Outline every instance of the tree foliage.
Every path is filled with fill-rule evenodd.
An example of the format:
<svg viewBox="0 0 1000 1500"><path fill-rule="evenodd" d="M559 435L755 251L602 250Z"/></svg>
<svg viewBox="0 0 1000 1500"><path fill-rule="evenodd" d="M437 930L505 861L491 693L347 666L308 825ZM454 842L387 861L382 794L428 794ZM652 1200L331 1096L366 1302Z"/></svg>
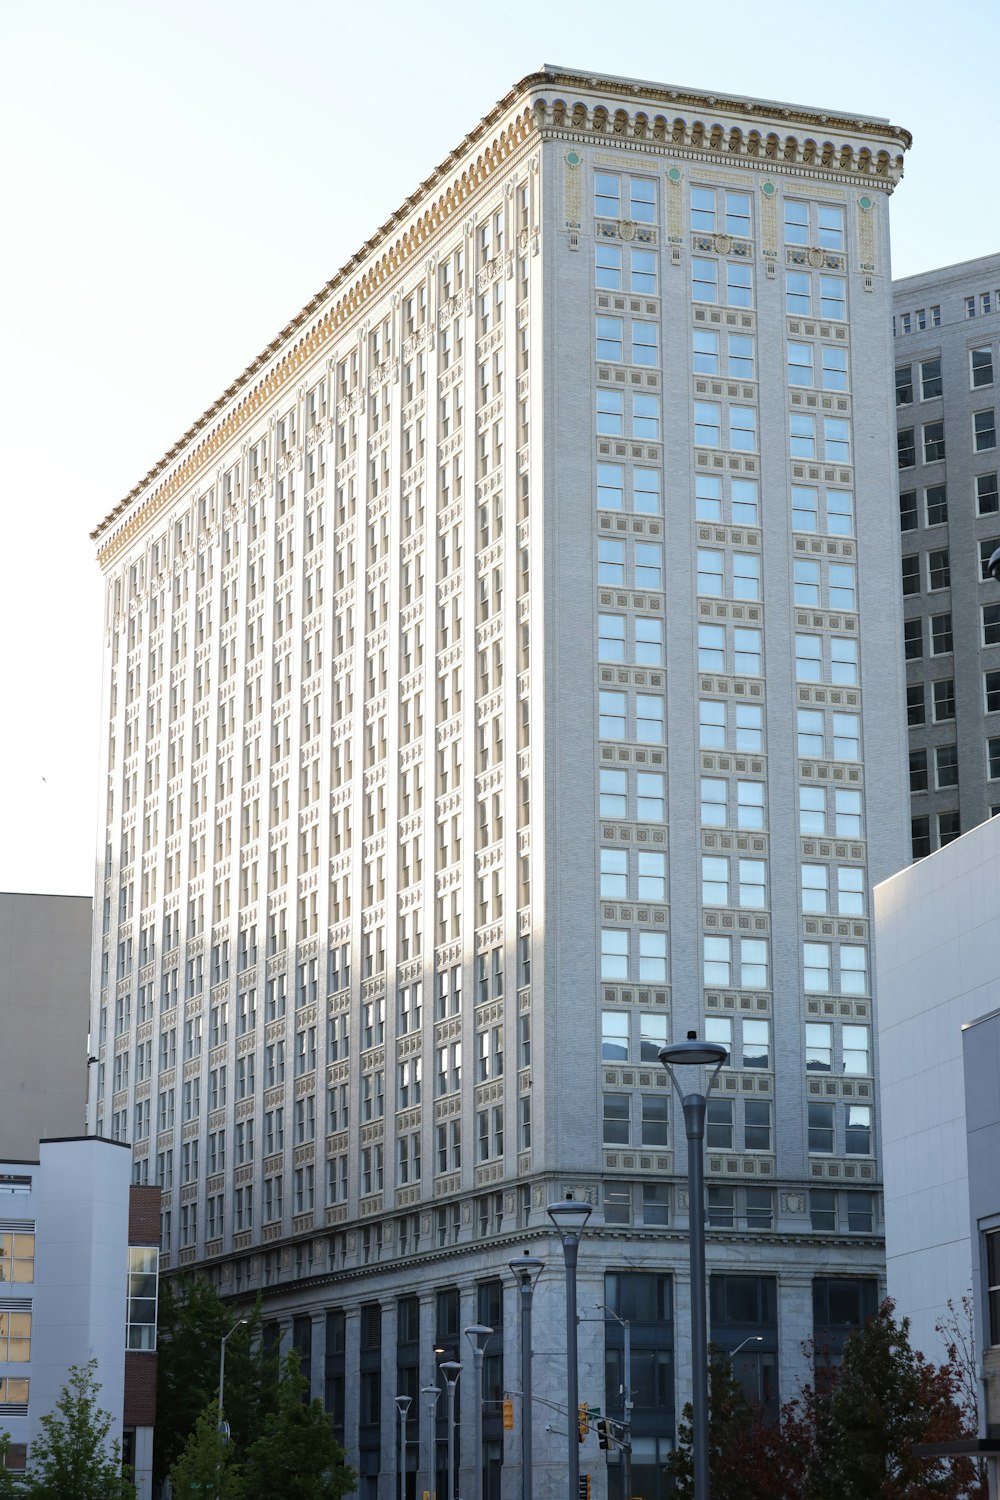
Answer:
<svg viewBox="0 0 1000 1500"><path fill-rule="evenodd" d="M813 1386L804 1390L801 1412L814 1434L810 1494L817 1500L914 1500L935 1495L953 1500L978 1494L978 1476L971 1461L925 1458L914 1453L915 1445L956 1440L967 1436L961 1393L961 1376L953 1360L937 1367L910 1347L909 1319L895 1320L893 1303L888 1299L865 1327L846 1341L840 1366L827 1392Z"/></svg>
<svg viewBox="0 0 1000 1500"><path fill-rule="evenodd" d="M170 1469L171 1493L175 1500L206 1500L207 1495L220 1500L242 1500L244 1491L236 1459L236 1448L231 1442L227 1442L219 1431L219 1410L217 1402L213 1401L204 1408L181 1454Z"/></svg>
<svg viewBox="0 0 1000 1500"><path fill-rule="evenodd" d="M154 1452L154 1480L161 1483L179 1458L207 1405L218 1400L220 1346L241 1313L222 1301L215 1287L200 1277L166 1278L161 1285L158 1314L157 1417ZM237 1452L245 1453L274 1402L278 1376L276 1355L266 1352L261 1335L260 1305L242 1310L247 1322L233 1333L226 1345L224 1406Z"/></svg>
<svg viewBox="0 0 1000 1500"><path fill-rule="evenodd" d="M712 1363L709 1397L710 1477L712 1500L923 1500L934 1495L946 1500L986 1500L987 1489L974 1460L929 1458L914 1453L917 1445L973 1437L960 1350L949 1346L945 1363L936 1367L909 1346L909 1319L895 1320L893 1303L887 1300L865 1327L847 1338L839 1366L825 1368L782 1408L778 1421L770 1422L746 1400L727 1363ZM689 1404L678 1427L678 1443L667 1464L679 1500L693 1496L692 1412ZM818 1351L810 1346L805 1352L814 1360Z"/></svg>
<svg viewBox="0 0 1000 1500"><path fill-rule="evenodd" d="M330 1419L319 1400L308 1401L308 1383L300 1372L297 1352L291 1351L284 1360L275 1409L266 1416L260 1436L249 1447L243 1474L245 1500L273 1500L278 1495L284 1500L338 1500L355 1488L356 1474L344 1464L345 1453L333 1436Z"/></svg>
<svg viewBox="0 0 1000 1500"><path fill-rule="evenodd" d="M786 1500L802 1494L807 1458L802 1433L794 1426L787 1427L768 1421L761 1409L749 1402L728 1361L714 1355L709 1367L709 1453L710 1487L713 1500ZM666 1471L673 1477L676 1500L690 1500L694 1493L693 1442L693 1410L688 1403L678 1424L677 1445L667 1460Z"/></svg>
<svg viewBox="0 0 1000 1500"><path fill-rule="evenodd" d="M30 1446L26 1481L17 1492L34 1500L126 1500L134 1494L132 1485L122 1474L120 1445L109 1440L112 1418L98 1403L99 1386L96 1379L97 1360L92 1358L86 1365L72 1365L54 1410L40 1419L39 1432Z"/></svg>
<svg viewBox="0 0 1000 1500"><path fill-rule="evenodd" d="M259 1306L245 1312L246 1324L233 1332L226 1345L224 1415L231 1428L231 1442L223 1445L218 1435L218 1387L220 1344L240 1315L207 1282L195 1277L166 1282L161 1292L158 1346L158 1405L154 1475L159 1479L169 1475L176 1500L203 1500L221 1480L220 1500L335 1500L354 1489L357 1476L344 1464L344 1453L333 1436L330 1420L320 1401L308 1402L308 1382L299 1370L298 1356L293 1350L283 1362L264 1347Z"/></svg>
<svg viewBox="0 0 1000 1500"><path fill-rule="evenodd" d="M0 1431L0 1500L4 1500L8 1497L16 1495L17 1491L12 1473L6 1467L6 1456L11 1444L10 1432Z"/></svg>
<svg viewBox="0 0 1000 1500"><path fill-rule="evenodd" d="M979 1434L979 1403L980 1381L975 1335L975 1310L971 1292L963 1294L957 1307L952 1299L948 1299L946 1315L934 1326L944 1341L948 1364L955 1370L957 1378L956 1399L961 1409L964 1434L971 1439ZM982 1495L988 1491L987 1467L985 1459L974 1459L973 1464Z"/></svg>

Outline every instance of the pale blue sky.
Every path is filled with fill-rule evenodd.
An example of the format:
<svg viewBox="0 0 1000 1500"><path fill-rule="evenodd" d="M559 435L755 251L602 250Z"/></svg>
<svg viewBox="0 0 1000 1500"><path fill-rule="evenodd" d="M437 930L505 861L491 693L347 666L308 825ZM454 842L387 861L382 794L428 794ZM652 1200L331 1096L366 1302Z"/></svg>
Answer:
<svg viewBox="0 0 1000 1500"><path fill-rule="evenodd" d="M524 8L430 0L426 4L240 0L0 0L0 187L4 226L0 240L4 535L0 587L5 689L0 740L0 889L90 893L97 822L97 751L100 695L100 578L88 532L515 81L545 62L887 117L915 135L904 181L893 199L893 262L898 276L1000 251L1000 213L993 148L1000 7L992 3L861 3L680 6L534 0Z"/></svg>

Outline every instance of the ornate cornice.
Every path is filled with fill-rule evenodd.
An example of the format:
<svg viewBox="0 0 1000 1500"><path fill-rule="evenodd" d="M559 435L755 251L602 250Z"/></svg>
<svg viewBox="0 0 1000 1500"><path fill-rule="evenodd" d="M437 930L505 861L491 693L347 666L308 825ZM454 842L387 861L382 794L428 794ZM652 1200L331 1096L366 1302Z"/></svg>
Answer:
<svg viewBox="0 0 1000 1500"><path fill-rule="evenodd" d="M585 75L546 66L514 86L354 255L90 533L102 565L107 565L143 526L216 458L248 424L327 346L370 296L381 290L510 158L534 137L560 136L592 142L604 137L616 146L670 151L671 155L838 177L890 191L902 174L902 152L912 143L909 133L882 120L823 114L771 102L711 95L650 83ZM602 100L628 99L629 108L594 101L595 93ZM790 127L808 133L801 136L783 133ZM664 113L650 112L657 103L666 107Z"/></svg>
<svg viewBox="0 0 1000 1500"><path fill-rule="evenodd" d="M602 137L618 148L627 143L635 149L667 150L673 155L777 171L790 170L806 175L834 175L891 192L903 174L903 153L913 141L909 132L882 119L823 114L792 105L700 93L619 79L601 79L550 69L546 71L545 97L535 97L532 107L536 126L543 136L558 135L591 144ZM652 112L649 104L666 105L664 112ZM624 101L619 108L612 107L616 96Z"/></svg>
<svg viewBox="0 0 1000 1500"><path fill-rule="evenodd" d="M484 139L510 111L524 91L521 84L511 91L314 297L89 535L99 543L98 559L104 566L150 517L195 477L287 384L331 342L340 327L414 255L424 252L425 244L535 132L531 112L526 102L486 145ZM465 160L465 168L444 188L448 175ZM124 522L128 510L145 495L143 506ZM170 466L187 451L184 461L170 473ZM482 143L478 156L469 163L466 158ZM437 197L427 202L434 189L440 189Z"/></svg>
<svg viewBox="0 0 1000 1500"><path fill-rule="evenodd" d="M590 75L546 64L541 73L524 80L522 86L544 87L549 92L609 96L627 99L635 106L637 100L654 101L682 110L710 131L722 117L740 117L808 130L811 135L835 136L840 135L880 138L889 145L906 150L912 143L911 133L881 117L833 114L781 102L709 93L652 82ZM609 134L616 135L618 130L610 129Z"/></svg>

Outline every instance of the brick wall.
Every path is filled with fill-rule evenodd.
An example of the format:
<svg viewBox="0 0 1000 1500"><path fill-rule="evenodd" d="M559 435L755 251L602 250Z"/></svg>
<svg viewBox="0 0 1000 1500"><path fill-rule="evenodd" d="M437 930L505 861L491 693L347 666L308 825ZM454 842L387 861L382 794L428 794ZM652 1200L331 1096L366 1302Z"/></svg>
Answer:
<svg viewBox="0 0 1000 1500"><path fill-rule="evenodd" d="M160 1237L160 1205L161 1191L159 1187L131 1185L129 1192L129 1214L128 1235L129 1243L135 1245L159 1245Z"/></svg>
<svg viewBox="0 0 1000 1500"><path fill-rule="evenodd" d="M123 1421L124 1428L153 1426L155 1422L157 1357L155 1353L128 1351L125 1357L125 1367Z"/></svg>

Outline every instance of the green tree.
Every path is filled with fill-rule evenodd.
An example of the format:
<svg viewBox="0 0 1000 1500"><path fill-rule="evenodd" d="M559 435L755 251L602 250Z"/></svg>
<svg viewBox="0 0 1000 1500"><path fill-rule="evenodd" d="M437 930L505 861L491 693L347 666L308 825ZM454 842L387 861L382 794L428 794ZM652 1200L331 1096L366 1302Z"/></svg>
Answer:
<svg viewBox="0 0 1000 1500"><path fill-rule="evenodd" d="M286 1357L277 1391L277 1408L265 1418L262 1431L247 1451L244 1472L244 1500L272 1500L279 1495L284 1500L337 1500L355 1489L357 1475L344 1464L345 1453L333 1436L329 1416L318 1399L308 1402L308 1383L300 1372L297 1352L291 1351Z"/></svg>
<svg viewBox="0 0 1000 1500"><path fill-rule="evenodd" d="M223 1302L215 1287L200 1277L166 1278L161 1285L158 1314L157 1417L154 1452L154 1480L160 1484L179 1458L206 1405L218 1399L220 1345L241 1314L240 1309ZM245 1453L274 1402L278 1375L278 1356L265 1351L261 1334L262 1323L259 1305L241 1310L247 1323L233 1333L226 1346L224 1406L237 1453Z"/></svg>
<svg viewBox="0 0 1000 1500"><path fill-rule="evenodd" d="M92 1359L85 1365L71 1366L55 1410L40 1418L40 1431L30 1446L26 1484L20 1492L35 1500L126 1500L134 1494L132 1485L122 1474L120 1445L109 1440L112 1416L98 1404L97 1361Z"/></svg>
<svg viewBox="0 0 1000 1500"><path fill-rule="evenodd" d="M234 1445L223 1438L219 1431L219 1413L217 1401L213 1401L204 1408L181 1454L170 1469L171 1494L177 1500L241 1500L244 1492Z"/></svg>

